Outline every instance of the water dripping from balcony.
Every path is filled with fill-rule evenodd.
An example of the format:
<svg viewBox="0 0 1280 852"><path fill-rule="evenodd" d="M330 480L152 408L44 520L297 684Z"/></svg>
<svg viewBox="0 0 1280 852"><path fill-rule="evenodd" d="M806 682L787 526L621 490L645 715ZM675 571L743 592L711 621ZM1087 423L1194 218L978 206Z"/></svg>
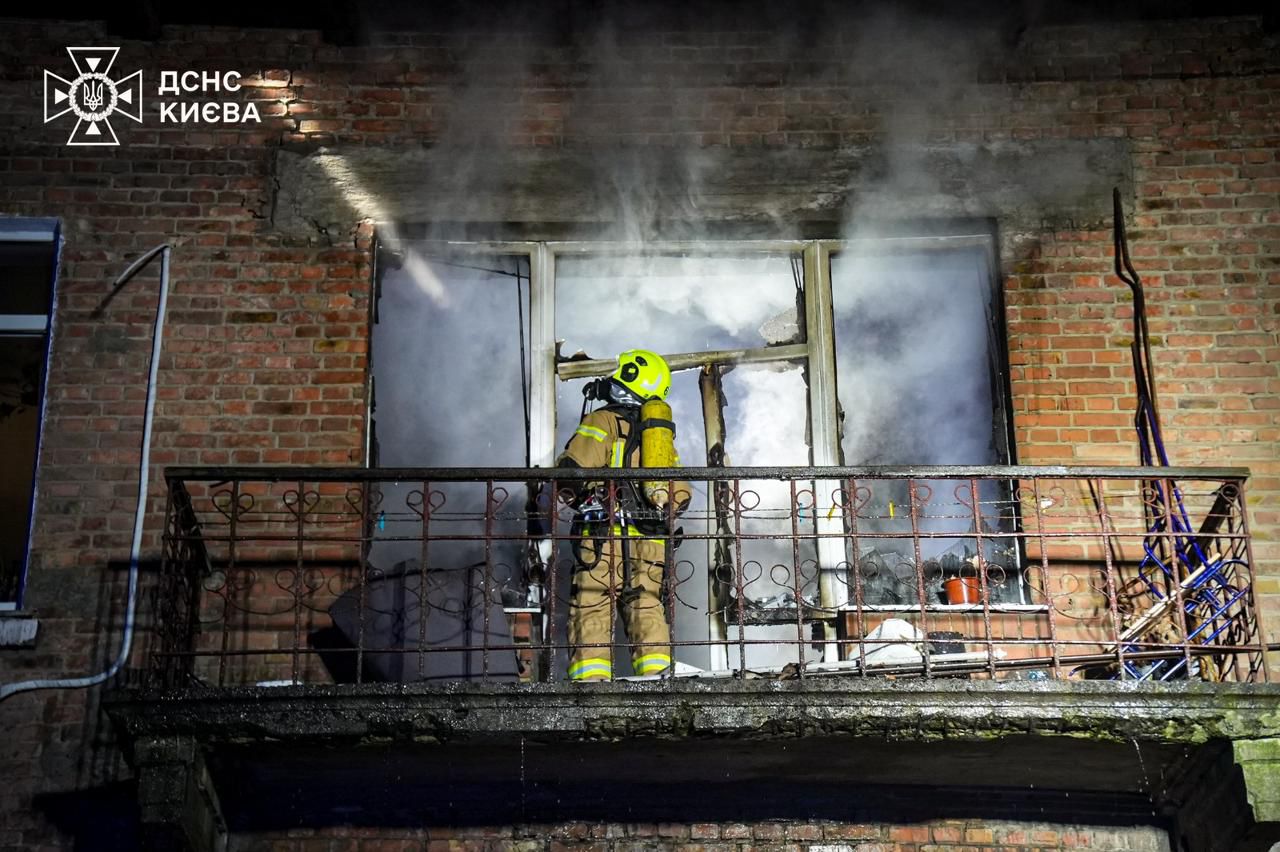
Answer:
<svg viewBox="0 0 1280 852"><path fill-rule="evenodd" d="M527 823L527 816L526 803L527 793L526 788L525 743L525 739L522 735L520 738L520 765L519 770L521 805L521 817L522 823Z"/></svg>
<svg viewBox="0 0 1280 852"><path fill-rule="evenodd" d="M1145 765L1145 761L1143 757L1139 743L1135 737L1129 737L1132 743L1136 752L1142 777L1142 790L1150 791L1151 787L1149 777Z"/></svg>

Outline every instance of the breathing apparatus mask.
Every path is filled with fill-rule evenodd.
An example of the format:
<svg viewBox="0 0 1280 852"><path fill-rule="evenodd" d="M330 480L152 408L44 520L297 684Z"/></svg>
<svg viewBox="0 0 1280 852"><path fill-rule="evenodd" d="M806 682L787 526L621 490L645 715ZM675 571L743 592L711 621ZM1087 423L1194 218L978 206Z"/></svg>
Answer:
<svg viewBox="0 0 1280 852"><path fill-rule="evenodd" d="M583 408L584 413L590 402L595 401L638 408L645 402L637 393L623 385L612 377L605 377L586 383L583 388L584 401Z"/></svg>

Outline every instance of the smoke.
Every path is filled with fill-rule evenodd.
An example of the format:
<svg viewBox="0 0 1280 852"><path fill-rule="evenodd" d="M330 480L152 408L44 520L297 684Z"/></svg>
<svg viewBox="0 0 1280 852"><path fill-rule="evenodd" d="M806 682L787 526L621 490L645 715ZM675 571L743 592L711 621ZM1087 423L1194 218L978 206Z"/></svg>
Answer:
<svg viewBox="0 0 1280 852"><path fill-rule="evenodd" d="M842 457L847 465L980 465L1008 462L998 441L1006 414L997 403L1002 392L998 364L998 271L989 266L995 247L911 246L889 238L913 232L911 223L886 218L882 210L912 217L924 231L931 216L954 216L958 205L980 210L1000 209L987 201L1007 178L978 151L974 117L1007 109L1008 88L981 84L990 57L1004 55L998 28L967 26L877 10L862 20L852 39L847 77L864 82L883 81L887 91L876 103L878 121L873 133L880 164L848 197L841 234L848 248L833 257L831 268ZM861 531L902 534L904 539L878 541L852 556L864 572L864 600L873 603L918 603L917 570L925 570L931 603L941 577L935 569L916 565L911 531L911 497L904 483L868 482L872 494L858 523ZM957 538L921 538L918 552L927 563L948 554L959 559L976 549L967 481L918 482L915 526L923 533L957 533ZM979 485L981 523L988 528L1000 527L1001 488L989 482ZM936 161L943 147L960 167L953 172ZM956 202L957 186L964 186L969 200ZM1063 173L1073 174L1084 165L1073 162ZM1033 179L1054 182L1058 176L1039 174Z"/></svg>
<svg viewBox="0 0 1280 852"><path fill-rule="evenodd" d="M839 397L844 413L843 453L848 464L988 464L994 462L992 418L993 404L989 328L992 274L980 252L930 249L915 253L877 251L865 245L834 257L832 266Z"/></svg>
<svg viewBox="0 0 1280 852"><path fill-rule="evenodd" d="M413 253L402 267L384 272L371 348L375 393L374 426L379 467L525 467L526 429L523 415L524 377L520 368L520 330L528 315L528 287L503 270L528 272L522 259L499 257L438 259ZM494 517L493 532L500 536L523 536L524 483L497 483L492 493L482 484L432 482L427 487L417 482L387 484L380 488L375 542L368 557L372 566L386 573L405 560L421 559L424 529L428 536L484 536L486 507ZM427 569L438 573L446 591L444 607L457 607L471 584L470 599L517 603L522 579L522 546L509 540L487 551L480 541L432 540ZM467 567L487 563L492 571L488 577ZM435 282L440 296L423 291L423 280ZM432 505L429 514L423 511L424 500Z"/></svg>
<svg viewBox="0 0 1280 852"><path fill-rule="evenodd" d="M683 81L670 44L619 31L605 20L591 35L579 35L580 57L568 79L550 79L542 61L546 46L531 38L472 39L458 57L460 71L432 145L449 173L423 193L446 191L456 221L465 222L507 190L491 158L511 155L510 140L568 147L577 139L604 135L620 144L577 148L588 184L578 187L587 210L613 210L605 237L635 245L628 254L562 257L557 260L555 329L567 355L579 351L600 359L637 346L669 353L759 347L779 342L767 329L798 324L791 257L654 253L651 246L661 238L714 242L704 220L708 181L733 110L731 81L701 68L697 81ZM988 357L992 276L982 250L918 253L865 243L888 225L877 214L880 198L910 197L925 216L948 190L928 161L929 146L958 140L959 116L987 95L974 83L992 36L874 13L843 29L845 40L827 65L803 71L813 86L887 80L866 120L880 154L878 171L852 192L840 232L860 247L837 255L832 268L839 401L844 414L841 449L850 464L979 464L997 461L993 435L993 383ZM514 279L440 265L426 248L407 243L405 271L386 275L373 352L382 465L523 465L525 440ZM808 464L807 390L799 368L739 368L726 374L726 444L730 463L743 466ZM707 457L695 370L676 375L670 399L678 426L677 445L685 465L701 467ZM684 546L681 595L692 608L678 607L677 638L705 637L706 546ZM542 99L565 115L562 138L538 139L539 125L514 133L510 116L529 115L529 102ZM749 555L763 565L764 578L747 595L767 598L791 582L773 582L770 568L793 562L787 547L753 542ZM557 437L562 446L578 420L580 383L560 383L557 396ZM763 505L790 510L789 485L754 483ZM782 28L760 54L794 51L806 39ZM789 531L763 516L752 521L757 530ZM473 511L478 505L473 493L453 505ZM428 224L428 238L446 237ZM905 496L883 491L884 502Z"/></svg>
<svg viewBox="0 0 1280 852"><path fill-rule="evenodd" d="M748 257L695 255L649 255L638 253L619 256L566 257L557 262L556 319L557 336L565 340L565 354L581 350L595 357L608 357L633 346L669 353L719 349L764 347L767 341L761 329L771 318L795 315L796 290L789 256L761 255Z"/></svg>

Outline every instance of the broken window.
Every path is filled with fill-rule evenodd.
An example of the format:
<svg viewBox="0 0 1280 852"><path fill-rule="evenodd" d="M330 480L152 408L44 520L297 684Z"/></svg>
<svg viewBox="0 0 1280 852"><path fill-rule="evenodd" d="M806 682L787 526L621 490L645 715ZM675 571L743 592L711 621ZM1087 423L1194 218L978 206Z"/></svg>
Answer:
<svg viewBox="0 0 1280 852"><path fill-rule="evenodd" d="M994 464L1010 462L1006 364L992 238L978 237L859 242L787 241L637 248L607 243L522 243L508 252L482 244L424 247L381 275L373 347L376 465L551 466L583 413L583 385L612 371L614 356L629 348L648 348L666 355L674 372L670 401L677 426L676 444L684 466ZM950 574L972 571L979 558L992 570L992 603L1024 601L1016 554L979 551L974 528L1014 530L1007 488L965 496L959 482L921 481L910 496L904 483L875 482L874 523L889 531L913 519L932 534L920 558L930 579L923 603L914 580L914 554L864 547L848 553L845 483L740 482L738 528L731 528L721 483L695 483L694 506L681 521L690 539L676 553L675 635L682 641L709 640L676 649L679 662L718 669L739 665L727 657L728 643L746 639L747 666L765 666L831 654L836 636L826 628L797 638L797 622L807 631L825 613L853 606L851 565L862 571L864 605L887 607L943 603L940 584ZM461 484L448 487L449 499L466 508L479 498ZM391 517L374 552L392 553ZM519 596L518 570L503 579L513 600ZM511 568L521 563L515 552L497 560ZM465 565L469 556L459 550L450 560ZM563 623L551 638L563 644Z"/></svg>
<svg viewBox="0 0 1280 852"><path fill-rule="evenodd" d="M989 465L1010 463L1002 335L998 333L1000 306L989 243L965 240L959 247L944 239L903 247L863 243L832 256L831 267L836 369L842 418L840 448L848 465ZM992 603L1023 603L1024 588L1015 553L996 549L990 540L980 545L977 533L1013 531L1009 490L988 479L980 485L976 510L968 481L922 480L910 496L905 483L875 482L862 526L868 532L917 529L932 536L955 532L955 537L922 537L920 555L927 604L944 604L943 582L954 576L977 577L979 560L987 566ZM864 601L872 605L918 604L920 594L911 539L865 549L855 557L863 573Z"/></svg>
<svg viewBox="0 0 1280 852"><path fill-rule="evenodd" d="M528 371L529 269L527 256L427 249L380 253L372 342L371 462L381 467L525 467L528 463L529 403ZM514 657L468 650L511 643L504 607L525 604L521 546L514 538L524 533L524 495L505 482L491 490L484 483L440 482L407 482L381 485L372 497L374 521L368 575L330 609L336 625L353 641L360 634L366 647L387 651L366 656L371 675L393 681L448 679L485 675L491 679L515 676ZM488 550L482 538L487 535L507 538ZM425 645L434 649L430 654L401 653ZM429 555L424 553L423 538L431 538ZM494 521L486 531L486 508Z"/></svg>
<svg viewBox="0 0 1280 852"><path fill-rule="evenodd" d="M750 256L683 254L598 254L559 256L556 263L556 335L565 341L562 354L568 357L580 349L598 358L624 348L643 348L663 353L674 353L756 348L774 344L802 342L797 316L798 271L790 254L755 254Z"/></svg>
<svg viewBox="0 0 1280 852"><path fill-rule="evenodd" d="M795 346L803 343L803 285L799 254L791 251L635 253L586 252L558 255L555 268L555 334L562 358L610 361L627 348L645 348L669 355L684 353L687 359L672 359L673 377L669 399L676 425L676 446L684 466L808 463L806 397L800 367L783 359L796 357ZM690 540L675 551L675 634L699 637L725 628L707 624L725 617L709 605L708 564L716 557L703 538ZM741 560L751 575L729 587L740 591L752 612L792 599L797 585L812 592L812 578L796 578L777 566L791 565L791 545L762 537L741 542ZM710 364L725 375L726 390L720 445L708 453L701 370ZM748 519L746 533L760 535L789 533L787 486L771 482L750 484L763 498L783 508L768 518L762 511ZM582 411L582 378L556 384L556 434L562 439L573 432ZM707 536L714 531L715 515L706 483L696 482L691 510L679 523L687 536ZM723 668L723 659L705 646L677 647L677 660L701 668ZM773 647L752 647L752 665L769 664ZM755 631L754 639L768 639L767 631ZM735 601L725 598L720 605L733 609ZM747 352L751 364L737 364Z"/></svg>

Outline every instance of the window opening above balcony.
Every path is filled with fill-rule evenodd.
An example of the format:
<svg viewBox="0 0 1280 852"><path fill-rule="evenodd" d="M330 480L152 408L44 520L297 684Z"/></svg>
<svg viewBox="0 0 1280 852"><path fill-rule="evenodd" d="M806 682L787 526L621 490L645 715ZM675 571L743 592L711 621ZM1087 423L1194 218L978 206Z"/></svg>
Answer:
<svg viewBox="0 0 1280 852"><path fill-rule="evenodd" d="M836 370L841 408L841 451L844 462L853 465L983 465L1012 463L1009 436L1010 413L1006 393L1007 360L999 322L1000 302L991 246L980 241L953 247L942 241L919 249L867 240L832 254L831 271ZM957 536L923 539L918 557L909 540L869 547L858 555L867 603L875 606L919 603L916 558L923 560L925 598L932 604L947 602L946 582L976 576L979 558L993 571L992 602L1022 604L1028 599L1017 548L989 539L979 546L971 506L976 495L984 533L1014 531L1018 522L1011 484L985 479L974 496L960 481L928 481L909 496L904 486L879 488L871 498L872 521L863 525L866 533L916 528L933 535L954 532Z"/></svg>
<svg viewBox="0 0 1280 852"><path fill-rule="evenodd" d="M617 351L645 347L664 353L674 370L671 395L678 451L685 465L835 465L855 454L859 464L1009 462L1005 363L991 238L976 237L846 243L803 241L644 246L608 243L412 244L381 256L373 349L375 464L446 466L550 465L583 411L582 385L611 371ZM695 484L697 513L683 519L692 542L679 553L676 633L707 637L709 644L681 649L682 661L704 669L728 664L716 647L735 623L751 638L750 665L778 663L766 640L798 610L833 612L850 605L857 584L865 605L943 605L946 579L976 572L980 559L995 569L992 603L1026 602L1016 546L976 542L972 508L953 482L920 483L913 520L904 483L881 483L875 496L886 516L863 532L893 531L912 520L927 537L918 549L864 539L856 546L832 537L850 530L840 483L815 482L798 490L783 482L749 482L751 494L782 513L754 512L736 532L732 560L711 541L719 527L711 483ZM494 579L509 607L537 602L516 547L509 545L497 561L505 573ZM979 496L982 532L1016 530L1016 511L1006 489L984 480ZM388 512L375 533L370 562L401 564L415 558L410 541L397 544L395 513ZM832 619L812 636L812 660L830 656L835 633ZM705 377L713 370L719 378L720 422L711 427ZM437 549L433 558L464 564L477 553L456 542ZM455 509L474 510L459 483L441 490ZM384 485L380 499L399 506L405 497ZM914 583L918 559L927 582Z"/></svg>

